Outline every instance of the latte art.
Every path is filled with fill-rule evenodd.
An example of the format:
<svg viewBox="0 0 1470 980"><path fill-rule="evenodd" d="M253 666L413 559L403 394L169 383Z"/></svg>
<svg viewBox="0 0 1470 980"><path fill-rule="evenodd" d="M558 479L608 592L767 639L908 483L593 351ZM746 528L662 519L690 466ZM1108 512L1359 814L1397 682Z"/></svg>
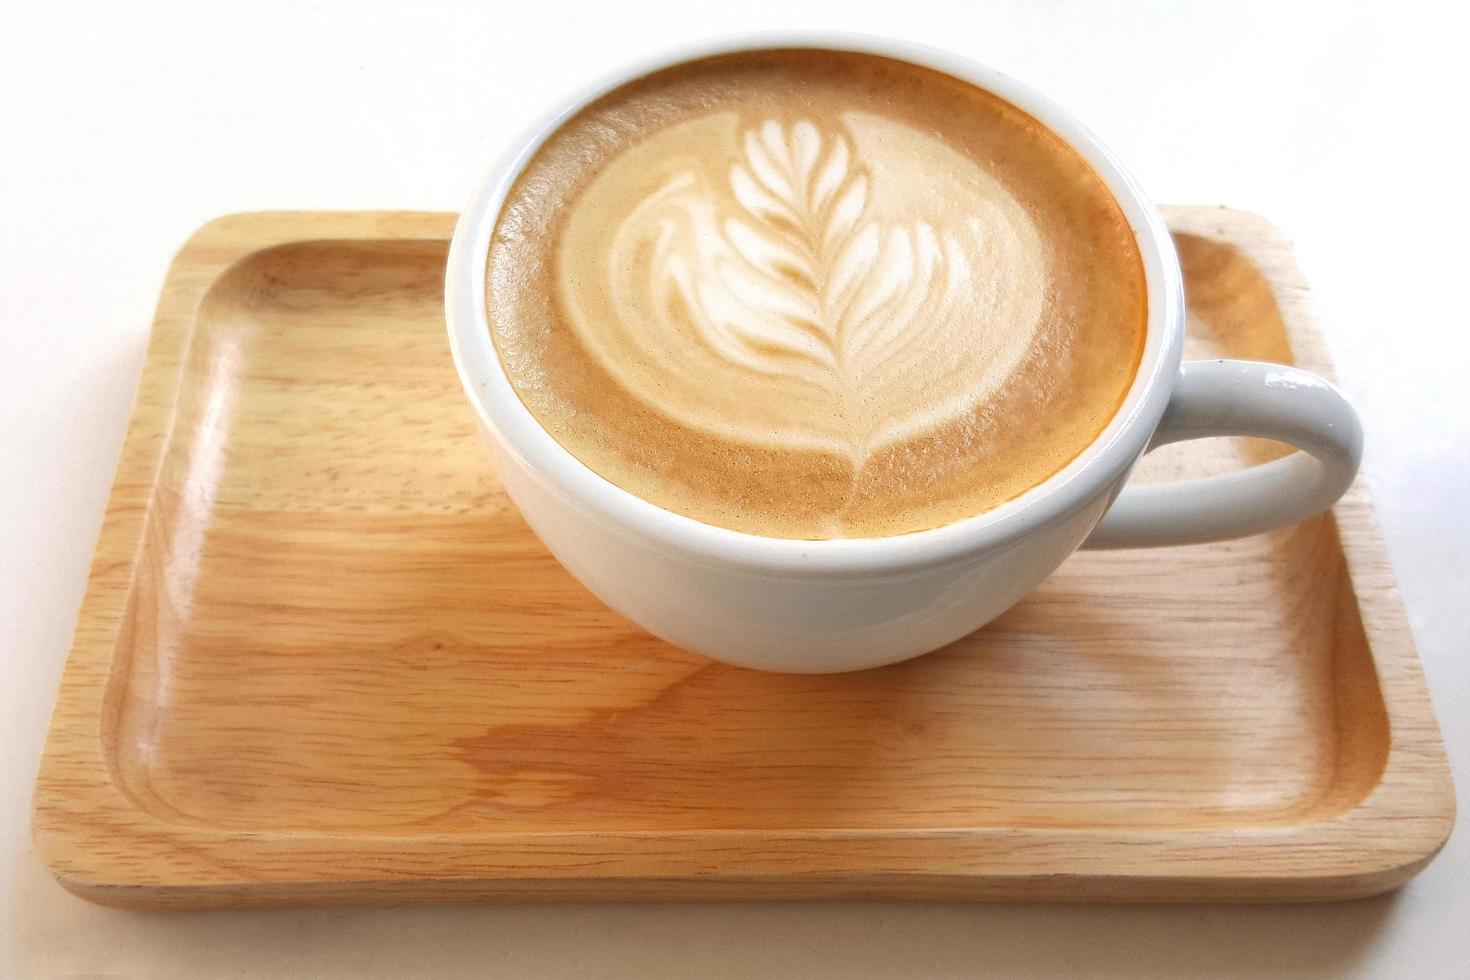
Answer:
<svg viewBox="0 0 1470 980"><path fill-rule="evenodd" d="M1145 327L1145 287L1137 246L1114 199L1083 159L1037 122L991 94L934 71L871 55L809 50L744 52L692 62L627 83L581 110L546 139L506 194L489 247L486 306L497 355L522 404L561 446L604 479L662 508L714 525L769 536L804 538L880 536L938 526L989 510L1047 479L1096 439L1120 405L1139 362Z"/></svg>
<svg viewBox="0 0 1470 980"><path fill-rule="evenodd" d="M934 139L858 111L830 122L766 120L745 126L733 112L684 122L607 165L570 215L561 258L563 296L580 339L630 393L677 421L741 443L841 452L858 461L887 442L930 429L982 403L1017 369L1039 324L1046 290L1041 244L1023 208L985 172ZM932 172L956 175L918 195L890 175L926 167ZM643 196L630 193L662 159L674 171ZM735 157L679 154L677 147L725 144Z"/></svg>

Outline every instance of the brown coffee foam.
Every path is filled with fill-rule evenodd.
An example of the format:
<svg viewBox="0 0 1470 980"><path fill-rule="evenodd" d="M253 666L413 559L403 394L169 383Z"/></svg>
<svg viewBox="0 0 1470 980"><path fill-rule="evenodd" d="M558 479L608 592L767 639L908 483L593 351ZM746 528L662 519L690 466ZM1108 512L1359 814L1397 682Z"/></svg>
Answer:
<svg viewBox="0 0 1470 980"><path fill-rule="evenodd" d="M1086 163L1049 131L1002 100L936 72L869 55L791 51L725 56L662 72L626 85L579 113L543 145L510 192L492 240L487 297L496 348L521 399L552 436L596 473L661 507L716 525L772 536L804 538L879 536L938 526L988 510L1041 482L1085 449L1115 413L1136 370L1144 339L1145 297L1141 260L1120 209ZM823 120L854 111L881 116L940 139L979 166L1019 202L1045 247L1045 298L1041 325L1015 371L983 400L931 429L853 455L714 433L683 421L650 390L630 390L580 342L559 284L567 274L557 248L589 184L631 145L683 121L728 110L748 119ZM620 215L598 213L591 220L619 221ZM751 398L769 395L754 384Z"/></svg>

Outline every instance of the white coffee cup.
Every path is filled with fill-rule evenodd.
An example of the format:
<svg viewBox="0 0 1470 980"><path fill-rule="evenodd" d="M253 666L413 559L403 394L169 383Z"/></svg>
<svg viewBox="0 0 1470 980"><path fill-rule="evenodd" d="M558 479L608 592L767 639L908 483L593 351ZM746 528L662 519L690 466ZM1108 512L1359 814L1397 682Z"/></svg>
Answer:
<svg viewBox="0 0 1470 980"><path fill-rule="evenodd" d="M448 261L446 296L448 329L456 365L504 484L530 525L560 562L606 604L666 641L733 664L775 671L836 673L897 662L939 648L979 628L1024 597L1076 549L1186 544L1259 533L1311 517L1332 505L1352 483L1362 450L1357 415L1334 387L1314 375L1276 364L1229 360L1181 363L1185 318L1182 278L1172 241L1159 213L1112 154L1059 107L1011 78L942 52L889 40L825 32L716 39L646 58L578 92L537 124L487 176L458 221ZM744 50L802 47L874 53L928 67L991 91L1045 124L1084 156L1114 194L1136 237L1148 284L1148 326L1142 361L1124 403L1100 436L1062 471L1002 506L943 527L885 538L805 541L764 537L715 527L660 508L602 479L559 445L535 420L513 390L493 347L484 303L488 242L508 188L544 139L580 108L621 83L685 61ZM1264 437L1293 444L1302 452L1234 473L1173 484L1122 489L1134 464L1148 449L1171 442L1222 435Z"/></svg>

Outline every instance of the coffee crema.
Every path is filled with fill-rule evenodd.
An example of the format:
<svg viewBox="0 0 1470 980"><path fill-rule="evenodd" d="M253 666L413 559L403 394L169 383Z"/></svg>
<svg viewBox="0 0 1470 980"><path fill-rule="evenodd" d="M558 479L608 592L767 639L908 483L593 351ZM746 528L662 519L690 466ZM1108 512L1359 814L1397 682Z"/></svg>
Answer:
<svg viewBox="0 0 1470 980"><path fill-rule="evenodd" d="M806 50L729 54L667 69L623 85L574 115L540 147L510 190L492 235L486 296L493 341L522 404L562 446L604 479L663 508L721 527L783 538L877 537L936 527L984 512L1047 479L1092 442L1115 414L1138 368L1146 325L1146 290L1139 251L1117 202L1085 161L1046 127L998 97L941 73L875 55Z"/></svg>

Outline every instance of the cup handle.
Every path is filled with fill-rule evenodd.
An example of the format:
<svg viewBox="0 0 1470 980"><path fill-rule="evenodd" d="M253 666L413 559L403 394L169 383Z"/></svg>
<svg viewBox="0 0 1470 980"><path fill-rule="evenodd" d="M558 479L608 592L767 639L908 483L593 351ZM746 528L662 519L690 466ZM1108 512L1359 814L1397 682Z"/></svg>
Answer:
<svg viewBox="0 0 1470 980"><path fill-rule="evenodd" d="M1222 359L1184 363L1179 381L1147 450L1174 442L1218 436L1253 436L1285 442L1302 450L1284 458L1224 475L1164 484L1125 488L1081 547L1091 549L1137 548L1198 543L1240 537L1279 528L1319 514L1336 502L1353 482L1362 454L1362 429L1355 410L1332 384L1308 372L1274 363Z"/></svg>

